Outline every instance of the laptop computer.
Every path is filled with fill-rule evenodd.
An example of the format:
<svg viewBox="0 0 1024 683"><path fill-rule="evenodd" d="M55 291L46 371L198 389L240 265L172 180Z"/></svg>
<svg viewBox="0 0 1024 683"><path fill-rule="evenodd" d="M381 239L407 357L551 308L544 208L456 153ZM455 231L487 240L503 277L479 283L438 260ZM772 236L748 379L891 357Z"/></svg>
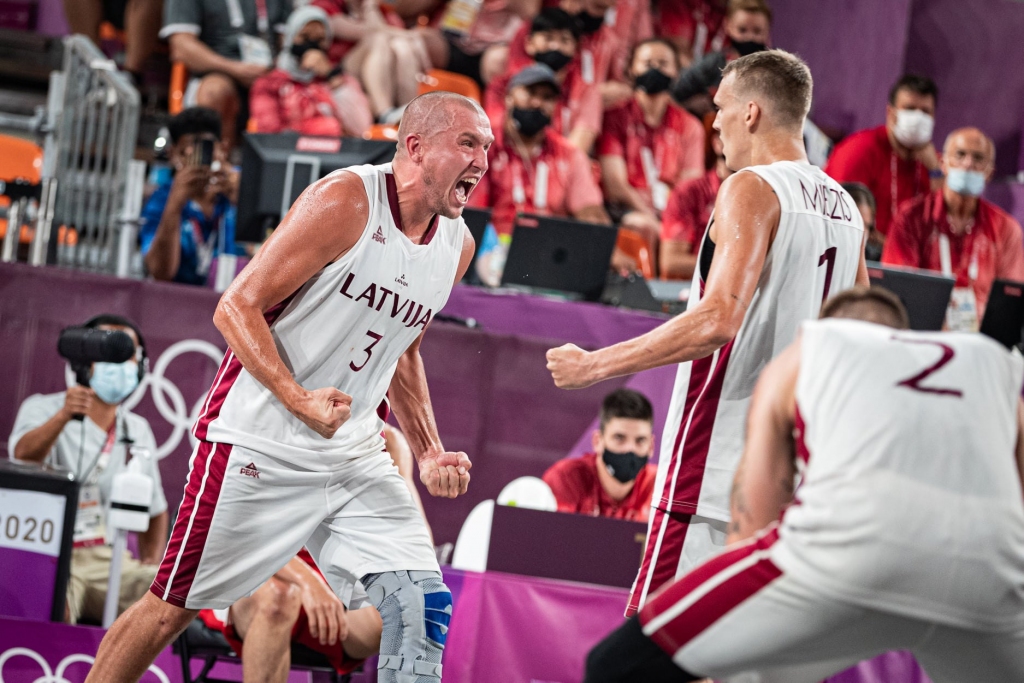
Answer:
<svg viewBox="0 0 1024 683"><path fill-rule="evenodd" d="M632 586L642 559L647 531L647 524L624 520L496 505L493 514L486 570L628 588Z"/></svg>
<svg viewBox="0 0 1024 683"><path fill-rule="evenodd" d="M618 229L612 226L585 223L569 219L519 214L516 219L514 230L501 281L502 286L524 286L533 289L546 289L572 294L589 301L598 301L605 285L607 273L618 235Z"/></svg>
<svg viewBox="0 0 1024 683"><path fill-rule="evenodd" d="M868 262L867 267L871 285L885 288L898 296L908 311L911 330L937 331L942 329L955 279L930 271L881 265L874 262Z"/></svg>
<svg viewBox="0 0 1024 683"><path fill-rule="evenodd" d="M482 245L487 225L491 223L491 210L487 209L463 208L462 217L475 241L476 249L466 272L463 282L476 285L482 284L476 269L477 256Z"/></svg>
<svg viewBox="0 0 1024 683"><path fill-rule="evenodd" d="M1024 328L1024 283L1002 280L996 280L993 284L986 307L985 314L979 331L1010 348L1021 344Z"/></svg>

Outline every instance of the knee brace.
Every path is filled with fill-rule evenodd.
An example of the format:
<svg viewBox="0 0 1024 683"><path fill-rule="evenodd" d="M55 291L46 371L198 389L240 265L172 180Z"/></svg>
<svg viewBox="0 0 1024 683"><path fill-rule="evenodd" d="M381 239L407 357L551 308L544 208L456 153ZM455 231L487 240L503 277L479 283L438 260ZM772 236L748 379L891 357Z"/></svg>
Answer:
<svg viewBox="0 0 1024 683"><path fill-rule="evenodd" d="M398 571L364 576L362 581L371 602L380 612L383 624L377 679L382 683L437 683L441 678L441 658L452 613L452 598L439 573L434 571Z"/></svg>

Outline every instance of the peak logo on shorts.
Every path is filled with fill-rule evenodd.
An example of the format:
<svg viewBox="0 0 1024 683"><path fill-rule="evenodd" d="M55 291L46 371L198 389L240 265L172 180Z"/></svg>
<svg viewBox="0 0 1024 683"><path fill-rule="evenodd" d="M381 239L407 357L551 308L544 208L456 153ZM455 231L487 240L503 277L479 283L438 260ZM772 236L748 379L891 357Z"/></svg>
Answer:
<svg viewBox="0 0 1024 683"><path fill-rule="evenodd" d="M384 235L380 226L379 225L373 237L373 240L378 242L382 244L386 244L386 239Z"/></svg>
<svg viewBox="0 0 1024 683"><path fill-rule="evenodd" d="M240 468L240 474L250 477L258 479L260 474L254 463L250 462L247 466Z"/></svg>

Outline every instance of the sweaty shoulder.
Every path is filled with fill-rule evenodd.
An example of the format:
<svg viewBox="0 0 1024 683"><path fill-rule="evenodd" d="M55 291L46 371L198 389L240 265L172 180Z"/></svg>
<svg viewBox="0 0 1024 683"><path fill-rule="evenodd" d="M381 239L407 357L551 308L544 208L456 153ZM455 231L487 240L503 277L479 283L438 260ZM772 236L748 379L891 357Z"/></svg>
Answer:
<svg viewBox="0 0 1024 683"><path fill-rule="evenodd" d="M289 217L300 207L306 214L294 217L311 230L313 240L337 247L331 261L337 260L355 244L364 230L370 214L370 203L362 176L347 170L339 170L328 175L307 188L289 212Z"/></svg>

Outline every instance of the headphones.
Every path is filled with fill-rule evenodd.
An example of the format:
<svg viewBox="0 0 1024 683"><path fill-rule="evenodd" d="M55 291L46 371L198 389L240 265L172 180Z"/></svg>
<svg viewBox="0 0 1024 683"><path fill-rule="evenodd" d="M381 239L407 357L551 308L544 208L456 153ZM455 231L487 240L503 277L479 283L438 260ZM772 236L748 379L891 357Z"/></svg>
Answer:
<svg viewBox="0 0 1024 683"><path fill-rule="evenodd" d="M148 371L149 359L145 340L138 326L130 320L124 317L112 314L101 314L91 318L84 323L83 327L95 329L102 325L110 325L130 328L135 334L138 341L138 348L141 353L141 357L137 358L138 374L138 380L140 384Z"/></svg>

